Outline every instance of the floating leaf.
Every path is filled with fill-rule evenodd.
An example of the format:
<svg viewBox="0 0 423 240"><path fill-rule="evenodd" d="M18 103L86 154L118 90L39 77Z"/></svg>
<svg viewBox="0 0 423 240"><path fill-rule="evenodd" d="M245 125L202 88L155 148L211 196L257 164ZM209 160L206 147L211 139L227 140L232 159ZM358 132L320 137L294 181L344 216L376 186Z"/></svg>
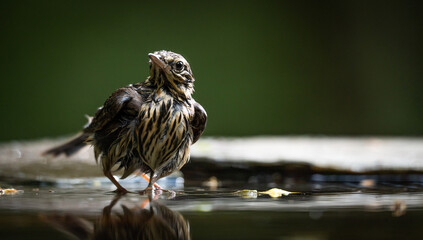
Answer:
<svg viewBox="0 0 423 240"><path fill-rule="evenodd" d="M293 193L295 193L296 192L291 192L276 188L273 188L269 190L264 192L259 192L259 194L266 194L272 197L273 198L281 197L283 194L283 196L287 196Z"/></svg>
<svg viewBox="0 0 423 240"><path fill-rule="evenodd" d="M0 195L14 195L16 194L24 192L21 190L17 190L12 188L10 189L4 189L0 188Z"/></svg>
<svg viewBox="0 0 423 240"><path fill-rule="evenodd" d="M257 198L258 195L268 195L272 197L273 198L277 198L282 196L287 196L291 194L298 194L298 192L291 192L276 188L272 188L272 189L262 192L258 192L257 190L240 190L235 192L235 194L240 196L243 198Z"/></svg>

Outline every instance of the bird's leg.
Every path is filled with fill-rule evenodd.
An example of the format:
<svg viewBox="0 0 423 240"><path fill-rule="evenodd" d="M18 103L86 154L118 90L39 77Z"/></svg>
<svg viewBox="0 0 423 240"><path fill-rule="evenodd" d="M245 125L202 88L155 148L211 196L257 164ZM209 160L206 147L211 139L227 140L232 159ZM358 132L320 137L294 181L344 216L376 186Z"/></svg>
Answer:
<svg viewBox="0 0 423 240"><path fill-rule="evenodd" d="M118 188L114 191L119 194L125 194L130 192L127 190L119 184L113 176L110 171L104 171L104 175Z"/></svg>
<svg viewBox="0 0 423 240"><path fill-rule="evenodd" d="M153 188L153 192L154 192L159 195L160 195L164 192L171 192L168 190L166 190L161 187L155 183L160 177L160 174L157 174L157 171L155 176L155 174L151 174L150 179L149 186L153 185L153 186L157 186L155 185L159 186L154 189L154 187Z"/></svg>
<svg viewBox="0 0 423 240"><path fill-rule="evenodd" d="M147 190L151 189L154 190L153 183L154 175L154 171L151 171L149 182L148 186L147 186L146 190L149 189Z"/></svg>
<svg viewBox="0 0 423 240"><path fill-rule="evenodd" d="M143 178L148 182L150 183L150 177L149 177L144 173L138 173L137 175L141 176ZM156 183L153 184L153 185L155 189L163 189L161 186ZM151 187L150 184L149 186Z"/></svg>
<svg viewBox="0 0 423 240"><path fill-rule="evenodd" d="M154 172L152 171L149 178L146 174L142 173L143 174L139 174L150 183L148 185L144 190L138 192L143 195L147 194L151 199L151 195L154 195L154 190L153 183L152 179L153 181Z"/></svg>

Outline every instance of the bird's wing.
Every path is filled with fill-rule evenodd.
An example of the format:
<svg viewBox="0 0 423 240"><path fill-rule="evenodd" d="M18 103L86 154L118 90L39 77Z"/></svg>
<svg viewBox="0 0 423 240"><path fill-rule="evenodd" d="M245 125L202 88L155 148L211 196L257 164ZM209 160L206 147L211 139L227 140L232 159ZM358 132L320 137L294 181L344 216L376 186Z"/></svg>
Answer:
<svg viewBox="0 0 423 240"><path fill-rule="evenodd" d="M194 105L194 116L191 122L191 126L193 133L193 140L192 144L193 144L199 139L203 132L206 126L207 120L207 114L205 110L199 103L195 102Z"/></svg>
<svg viewBox="0 0 423 240"><path fill-rule="evenodd" d="M112 141L114 140L113 136L108 138L108 135L114 132L118 129L130 123L138 114L142 102L141 97L136 88L130 85L130 86L118 89L107 99L103 107L99 108L95 115L90 122L77 137L66 143L48 150L43 153L43 155L51 155L56 156L63 153L69 156L75 153L88 143L92 141L93 134L98 133L99 137L106 138ZM109 141L101 141L104 142L109 143Z"/></svg>
<svg viewBox="0 0 423 240"><path fill-rule="evenodd" d="M141 95L138 93L136 88L130 85L130 86L118 89L107 99L102 107L98 109L90 124L84 128L84 132L88 132L93 133L102 130L107 126L107 128L114 127L109 125L115 125L115 127L119 127L126 124L130 121L134 119L138 114L142 103Z"/></svg>

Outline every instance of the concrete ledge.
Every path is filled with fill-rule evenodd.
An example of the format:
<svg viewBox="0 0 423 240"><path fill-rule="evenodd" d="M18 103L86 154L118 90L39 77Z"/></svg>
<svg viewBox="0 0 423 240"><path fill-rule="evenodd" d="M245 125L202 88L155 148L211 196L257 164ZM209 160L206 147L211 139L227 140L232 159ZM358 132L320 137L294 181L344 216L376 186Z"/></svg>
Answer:
<svg viewBox="0 0 423 240"><path fill-rule="evenodd" d="M260 137L238 138L202 138L192 149L190 167L206 162L224 166L240 164L244 165L267 166L289 164L297 164L306 165L313 168L328 169L339 171L366 172L371 171L423 171L423 138L365 137L356 138L342 137L320 137L294 136L292 137ZM38 176L65 176L69 177L76 176L102 176L101 171L94 161L93 150L88 146L75 155L69 158L62 156L58 158L41 157L40 153L51 147L66 141L67 137L63 139L28 141L4 143L0 145L0 175L30 174L32 172Z"/></svg>
<svg viewBox="0 0 423 240"><path fill-rule="evenodd" d="M285 162L309 164L314 167L357 172L387 170L412 170L423 171L423 138L401 138L387 137L383 138L373 137L362 137L358 138L340 137L299 137L261 137L239 138L207 138L195 145L192 150L192 156L196 158L199 157L219 162L249 162L257 164L271 164Z"/></svg>

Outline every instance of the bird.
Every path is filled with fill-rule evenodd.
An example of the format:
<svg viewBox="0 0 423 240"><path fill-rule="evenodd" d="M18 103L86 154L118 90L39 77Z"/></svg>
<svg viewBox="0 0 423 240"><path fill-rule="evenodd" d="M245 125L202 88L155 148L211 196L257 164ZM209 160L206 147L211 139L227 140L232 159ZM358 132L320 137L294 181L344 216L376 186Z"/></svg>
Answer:
<svg viewBox="0 0 423 240"><path fill-rule="evenodd" d="M187 240L191 239L190 226L188 222L181 213L171 210L155 198L150 198L145 200L140 204L138 203L134 206L127 206L128 203L122 203L119 209L113 210L113 207L119 202L121 195L117 195L108 205L104 207L100 215L96 217L94 221L90 221L73 213L55 214L56 213L41 214L40 219L52 227L58 230L74 237L74 239L88 240L89 239L93 240L122 239L146 239Z"/></svg>
<svg viewBox="0 0 423 240"><path fill-rule="evenodd" d="M45 151L43 155L57 156L63 154L70 156L86 145L93 145L96 162L101 165L104 175L118 188L114 191L121 194L129 193L114 177L112 173L123 168L122 180L134 173L141 173L149 182L146 190L153 190L160 187L154 183L159 179L166 176L180 169L189 161L191 145L197 142L203 133L207 123L207 114L204 108L192 97L195 79L188 61L181 55L171 51L162 50L149 53L149 75L145 81L117 89L110 96L75 138L63 144Z"/></svg>

